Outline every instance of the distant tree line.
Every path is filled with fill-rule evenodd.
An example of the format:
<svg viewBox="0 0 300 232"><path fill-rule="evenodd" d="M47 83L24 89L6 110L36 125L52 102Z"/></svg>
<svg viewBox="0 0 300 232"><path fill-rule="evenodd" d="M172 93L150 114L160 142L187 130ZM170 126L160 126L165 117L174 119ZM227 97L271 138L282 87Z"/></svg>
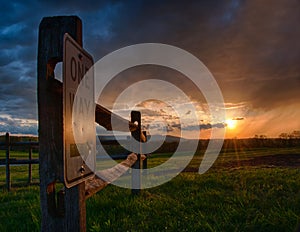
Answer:
<svg viewBox="0 0 300 232"><path fill-rule="evenodd" d="M279 138L284 139L300 139L300 130L294 130L293 132L289 133L281 133L279 136Z"/></svg>
<svg viewBox="0 0 300 232"><path fill-rule="evenodd" d="M223 151L231 151L229 150L235 151L260 148L273 148L296 147L300 147L300 138L293 137L293 139L272 138L262 137L259 136L258 138L236 139L225 139L223 143L222 150ZM164 142L161 147L160 147L155 151L152 153L165 153L174 152L177 148L179 143L177 142ZM206 150L207 146L208 146L209 140L208 140L202 139L204 140L199 140L197 151L202 151ZM188 140L183 143L187 143L188 144L184 147L187 147L189 142Z"/></svg>
<svg viewBox="0 0 300 232"><path fill-rule="evenodd" d="M38 141L38 137L30 136L18 136L10 135L10 141L14 143L15 142L23 142L32 141L36 142ZM5 135L0 135L0 142L5 142L6 140L6 135L4 134Z"/></svg>
<svg viewBox="0 0 300 232"><path fill-rule="evenodd" d="M251 149L260 148L270 148L293 147L300 147L300 131L296 130L290 133L281 133L278 138L269 138L265 135L256 135L252 138L242 139L232 138L234 139L225 139L223 144L222 151L235 150ZM151 153L168 153L176 151L179 143L179 137L177 141L165 141L159 148ZM127 153L126 149L119 145L105 145L104 147L108 154L120 154ZM10 136L11 142L35 141L38 141L38 137L16 136ZM201 139L198 141L198 146L197 150L206 150L208 145L209 141L208 139ZM189 143L194 143L190 140L186 140L182 143L185 143L185 147L189 147ZM0 144L5 142L5 135L0 137ZM12 150L25 150L21 147L12 147Z"/></svg>

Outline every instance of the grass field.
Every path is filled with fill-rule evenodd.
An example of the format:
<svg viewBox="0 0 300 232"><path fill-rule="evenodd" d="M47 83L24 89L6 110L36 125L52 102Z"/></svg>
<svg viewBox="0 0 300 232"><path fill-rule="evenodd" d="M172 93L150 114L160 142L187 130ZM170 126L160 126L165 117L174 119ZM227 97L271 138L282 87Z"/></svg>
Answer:
<svg viewBox="0 0 300 232"><path fill-rule="evenodd" d="M121 188L111 185L87 200L87 231L296 231L300 220L300 166L295 165L300 157L300 148L286 148L284 149L252 149L240 151L227 151L221 154L213 167L207 173L200 175L194 172L197 168L201 160L202 151L194 158L186 170L171 181L155 188L143 190L140 196L135 197L130 194L130 190ZM8 193L5 189L5 168L0 166L0 231L40 231L39 189L38 185L22 186L22 183L26 184L27 178L26 166L12 167L12 176L13 190ZM156 166L169 158L169 154L157 154L149 157L149 166ZM275 155L285 156L288 162L278 162L279 158ZM38 177L37 165L34 165L34 178ZM287 159L292 155L294 160Z"/></svg>

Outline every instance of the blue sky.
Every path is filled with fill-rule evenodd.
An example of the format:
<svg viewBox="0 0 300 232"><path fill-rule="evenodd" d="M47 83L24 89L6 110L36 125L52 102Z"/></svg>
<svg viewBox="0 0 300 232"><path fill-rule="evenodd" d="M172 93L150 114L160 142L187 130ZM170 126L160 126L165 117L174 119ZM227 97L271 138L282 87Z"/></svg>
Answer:
<svg viewBox="0 0 300 232"><path fill-rule="evenodd" d="M37 1L0 1L1 16L0 29L0 133L8 131L17 134L37 134L37 87L36 66L38 27L42 17L60 15L77 15L83 20L83 36L84 46L93 56L95 61L115 50L132 44L148 42L172 44L186 50L201 60L210 70L216 79L223 93L229 118L242 117L239 128L231 132L230 136L251 137L255 134L265 134L272 137L276 136L281 132L289 132L293 130L300 130L300 97L299 93L300 81L300 3L296 0L286 1L282 0L268 1L255 0L251 1L230 0L226 1L166 1L162 3L154 1ZM183 77L168 70L161 70L151 67L147 67L137 70L129 70L116 78L120 89L138 80L160 76L180 87L203 109L202 98L190 83L181 81ZM112 83L106 90L105 103L107 107L117 96L118 88L114 88ZM176 121L170 121L170 126L176 128Z"/></svg>

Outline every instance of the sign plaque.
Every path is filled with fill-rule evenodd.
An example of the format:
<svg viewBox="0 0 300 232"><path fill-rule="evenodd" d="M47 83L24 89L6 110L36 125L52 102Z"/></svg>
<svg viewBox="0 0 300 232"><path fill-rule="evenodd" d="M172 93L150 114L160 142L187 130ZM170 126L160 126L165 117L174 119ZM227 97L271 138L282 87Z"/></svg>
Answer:
<svg viewBox="0 0 300 232"><path fill-rule="evenodd" d="M93 170L95 166L95 148L96 144L95 125L95 121L87 121L95 117L94 85L93 60L92 56L81 47L71 36L66 33L64 36L63 59L63 112L64 134L64 178L66 187L72 187L84 181L89 178L93 177L94 173ZM77 91L80 84L80 91L78 94ZM75 142L75 132L77 134Z"/></svg>

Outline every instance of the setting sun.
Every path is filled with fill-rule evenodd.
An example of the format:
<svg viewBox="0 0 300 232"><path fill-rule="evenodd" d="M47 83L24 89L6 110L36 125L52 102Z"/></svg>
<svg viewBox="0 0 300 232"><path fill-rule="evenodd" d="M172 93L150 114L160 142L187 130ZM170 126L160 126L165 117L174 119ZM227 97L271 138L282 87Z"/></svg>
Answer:
<svg viewBox="0 0 300 232"><path fill-rule="evenodd" d="M228 119L226 121L227 128L230 129L235 129L236 127L236 123L237 125L236 120Z"/></svg>

